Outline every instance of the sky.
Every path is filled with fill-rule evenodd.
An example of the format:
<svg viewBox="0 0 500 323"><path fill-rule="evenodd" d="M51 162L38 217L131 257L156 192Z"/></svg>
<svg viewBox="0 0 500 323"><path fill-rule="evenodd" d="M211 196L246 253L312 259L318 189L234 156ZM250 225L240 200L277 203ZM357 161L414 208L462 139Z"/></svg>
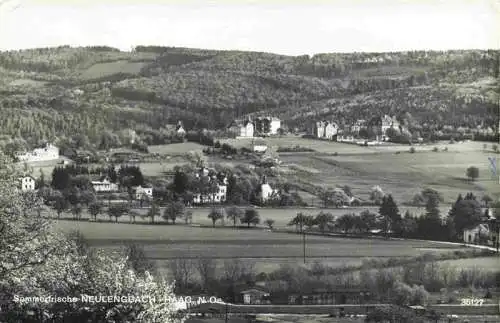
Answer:
<svg viewBox="0 0 500 323"><path fill-rule="evenodd" d="M135 45L151 45L216 49L233 49L270 52L289 55L297 55L333 52L380 52L406 50L485 49L500 49L500 0L332 0L328 1L310 0L283 1L273 0L211 0L164 1L84 0L0 0L0 50L8 50L66 45L75 46L105 45L129 51Z"/></svg>

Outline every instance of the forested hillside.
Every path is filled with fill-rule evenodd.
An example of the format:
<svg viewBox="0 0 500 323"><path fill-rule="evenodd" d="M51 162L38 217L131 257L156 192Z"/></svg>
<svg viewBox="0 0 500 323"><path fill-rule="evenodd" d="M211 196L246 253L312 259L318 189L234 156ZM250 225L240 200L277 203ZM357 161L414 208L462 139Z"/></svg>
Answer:
<svg viewBox="0 0 500 323"><path fill-rule="evenodd" d="M63 139L77 141L83 146L98 146L103 140L103 136L118 137L120 132L128 128L141 129L143 133L165 133L164 125L183 121L187 129L222 129L233 119L244 115L266 111L284 119L288 126L302 128L307 120L323 117L333 117L341 123L348 124L359 118L367 119L385 113L409 116L417 123L434 123L437 129L447 125L458 127L496 127L498 123L498 104L499 96L498 77L499 51L473 51L325 54L296 57L254 52L220 51L159 47L138 47L132 52L123 52L109 47L93 47L81 48L59 47L18 51L0 52L0 133L3 141L23 138L30 147L43 140Z"/></svg>

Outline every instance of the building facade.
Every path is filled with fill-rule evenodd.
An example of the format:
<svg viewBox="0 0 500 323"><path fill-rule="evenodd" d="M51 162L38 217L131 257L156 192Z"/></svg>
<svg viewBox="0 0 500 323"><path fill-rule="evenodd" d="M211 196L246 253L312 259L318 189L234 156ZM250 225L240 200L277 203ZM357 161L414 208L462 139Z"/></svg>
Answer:
<svg viewBox="0 0 500 323"><path fill-rule="evenodd" d="M260 135L274 135L278 134L278 131L281 127L281 121L279 118L268 116L264 116L266 117L257 117L255 120L255 132Z"/></svg>
<svg viewBox="0 0 500 323"><path fill-rule="evenodd" d="M487 224L479 224L474 226L466 228L463 233L463 239L464 243L471 244L477 244L481 242L482 237L483 237L487 240L490 234L490 232L489 228Z"/></svg>
<svg viewBox="0 0 500 323"><path fill-rule="evenodd" d="M31 191L35 190L36 183L35 179L31 176L25 176L20 178L20 185L21 191L25 192L26 191Z"/></svg>
<svg viewBox="0 0 500 323"><path fill-rule="evenodd" d="M278 197L279 193L279 191L275 189L273 189L267 181L267 177L263 176L260 187L259 197L260 201L264 203L274 198Z"/></svg>
<svg viewBox="0 0 500 323"><path fill-rule="evenodd" d="M229 131L235 133L237 137L241 137L245 138L250 137L254 137L254 122L250 121L252 120L250 119L246 120L236 120L231 123L229 127Z"/></svg>
<svg viewBox="0 0 500 323"><path fill-rule="evenodd" d="M248 305L253 305L270 304L270 293L267 292L263 290L255 288L250 288L252 289L245 290L240 293L241 296L243 301L243 304Z"/></svg>
<svg viewBox="0 0 500 323"><path fill-rule="evenodd" d="M119 188L117 184L116 183L112 183L108 177L104 177L98 181L92 181L91 183L96 193L103 192L118 192Z"/></svg>
<svg viewBox="0 0 500 323"><path fill-rule="evenodd" d="M138 200L142 199L143 198L152 198L153 196L153 189L152 187L148 187L136 186L138 187L134 187L134 191L135 199Z"/></svg>
<svg viewBox="0 0 500 323"><path fill-rule="evenodd" d="M317 121L319 122L314 122L312 126L311 133L314 137L321 139L333 140L337 138L336 137L338 133L339 128L337 124L333 122L327 121Z"/></svg>
<svg viewBox="0 0 500 323"><path fill-rule="evenodd" d="M382 139L384 142L388 139L387 135L387 131L392 128L393 129L399 130L399 126L400 126L399 122L395 116L392 117L388 115L383 115L385 116L381 117L380 124L380 128Z"/></svg>

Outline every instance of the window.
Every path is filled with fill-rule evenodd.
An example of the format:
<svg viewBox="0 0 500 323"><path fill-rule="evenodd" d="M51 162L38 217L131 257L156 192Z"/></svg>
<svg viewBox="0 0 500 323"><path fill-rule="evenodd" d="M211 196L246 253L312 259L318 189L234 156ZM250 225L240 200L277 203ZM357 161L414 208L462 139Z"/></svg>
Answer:
<svg viewBox="0 0 500 323"><path fill-rule="evenodd" d="M250 294L244 294L244 302L245 304L249 304L251 303L251 299Z"/></svg>

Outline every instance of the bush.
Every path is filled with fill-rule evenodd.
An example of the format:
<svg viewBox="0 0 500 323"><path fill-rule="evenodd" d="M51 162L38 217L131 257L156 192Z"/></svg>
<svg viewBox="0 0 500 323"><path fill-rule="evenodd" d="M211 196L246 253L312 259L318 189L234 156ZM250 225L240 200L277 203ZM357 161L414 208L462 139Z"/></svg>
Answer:
<svg viewBox="0 0 500 323"><path fill-rule="evenodd" d="M416 149L413 147L411 147L409 151L411 153L415 153Z"/></svg>
<svg viewBox="0 0 500 323"><path fill-rule="evenodd" d="M438 152L440 150L436 147L434 147L432 151L434 152Z"/></svg>

